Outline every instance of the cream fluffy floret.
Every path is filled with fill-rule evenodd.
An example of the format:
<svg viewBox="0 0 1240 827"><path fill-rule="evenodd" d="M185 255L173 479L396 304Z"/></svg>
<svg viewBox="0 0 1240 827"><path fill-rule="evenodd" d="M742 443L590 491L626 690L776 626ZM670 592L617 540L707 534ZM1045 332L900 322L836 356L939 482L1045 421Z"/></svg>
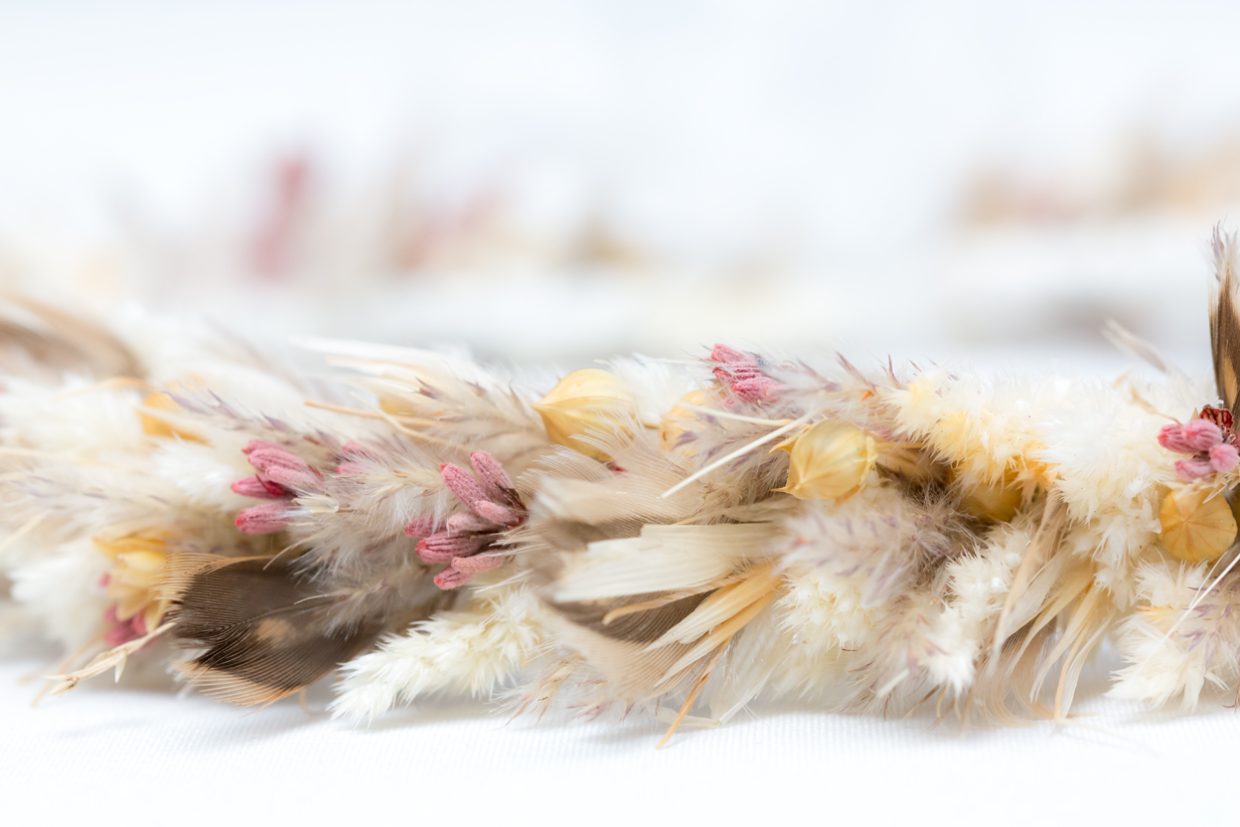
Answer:
<svg viewBox="0 0 1240 827"><path fill-rule="evenodd" d="M935 650L925 661L932 682L960 694L972 685L984 647L991 639L1009 591L1014 573L1031 543L1033 531L1026 525L1005 525L993 529L979 551L945 563L946 594L942 611L932 622L928 637L935 643Z"/></svg>
<svg viewBox="0 0 1240 827"><path fill-rule="evenodd" d="M1233 582L1224 582L1202 597L1190 612L1190 606L1207 581L1206 567L1161 560L1141 565L1136 573L1139 608L1123 620L1117 638L1117 647L1126 664L1117 674L1110 695L1160 705L1179 699L1185 710L1196 706L1207 687L1234 690L1240 678L1240 657L1236 645L1240 638L1240 589Z"/></svg>
<svg viewBox="0 0 1240 827"><path fill-rule="evenodd" d="M99 634L108 600L100 583L108 565L106 558L100 554L89 539L83 538L49 548L44 545L20 556L24 562L12 568L8 575L12 582L10 597L25 617L40 629L42 633L68 651L73 651L93 641Z"/></svg>
<svg viewBox="0 0 1240 827"><path fill-rule="evenodd" d="M809 695L831 686L850 654L870 643L877 619L882 616L889 589L882 574L889 570L899 575L910 541L918 530L915 512L898 492L882 487L869 488L836 505L805 503L783 524L790 541L783 559L783 589L773 608L786 637L786 651L771 680L775 695Z"/></svg>
<svg viewBox="0 0 1240 827"><path fill-rule="evenodd" d="M334 715L356 721L371 721L398 703L408 703L432 693L455 693L475 696L491 694L513 680L537 652L543 638L537 599L523 587L504 587L474 592L465 609L444 612L380 643L378 648L345 664L332 710Z"/></svg>
<svg viewBox="0 0 1240 827"><path fill-rule="evenodd" d="M1076 554L1088 557L1098 565L1096 582L1108 589L1121 606L1131 601L1134 564L1153 554L1159 528L1158 509L1164 486L1175 480L1174 463L1176 457L1157 443L1158 430L1174 418L1186 418L1212 395L1204 386L1174 379L1164 379L1156 383L1137 383L1129 379L1113 384L1077 382L1071 408L1060 415L1047 418L1042 425L1047 447L1038 454L1054 467L1054 491L1063 501L1074 524L1064 543Z"/></svg>
<svg viewBox="0 0 1240 827"><path fill-rule="evenodd" d="M1039 478L1042 474L1037 454L1046 446L1043 425L1048 419L1068 414L1074 386L1066 380L1052 377L1042 380L1006 378L987 381L937 370L923 372L902 387L882 391L883 399L893 406L897 428L904 435L920 439L941 459L951 465L962 485L970 488L999 482L1007 478Z"/></svg>

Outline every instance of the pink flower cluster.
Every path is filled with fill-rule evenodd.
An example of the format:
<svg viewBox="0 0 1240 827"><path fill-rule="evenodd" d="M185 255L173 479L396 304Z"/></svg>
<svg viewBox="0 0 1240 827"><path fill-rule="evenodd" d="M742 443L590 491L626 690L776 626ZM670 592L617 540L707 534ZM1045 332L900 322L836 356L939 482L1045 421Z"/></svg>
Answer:
<svg viewBox="0 0 1240 827"><path fill-rule="evenodd" d="M440 473L445 485L469 511L449 516L441 530L425 534L433 528L420 519L410 522L404 531L410 536L421 536L415 551L422 562L447 565L434 579L435 585L445 590L458 588L476 574L502 566L506 558L496 551L503 548L501 537L503 532L522 524L527 516L527 510L501 464L488 452L474 451L469 458L474 474L452 464L440 465Z"/></svg>
<svg viewBox="0 0 1240 827"><path fill-rule="evenodd" d="M1187 482L1210 477L1216 474L1233 472L1240 463L1240 453L1237 449L1235 435L1232 430L1230 413L1218 409L1206 408L1200 417L1183 424L1168 425L1162 428L1158 437L1160 445L1169 450L1189 457L1175 462L1175 470L1180 480Z"/></svg>
<svg viewBox="0 0 1240 827"><path fill-rule="evenodd" d="M290 523L293 501L297 494L315 491L321 487L322 475L290 450L278 444L262 440L253 440L242 450L257 474L232 483L231 490L244 496L273 501L268 503L247 508L238 513L235 522L238 529L244 534L268 534L280 531Z"/></svg>
<svg viewBox="0 0 1240 827"><path fill-rule="evenodd" d="M739 351L722 344L717 344L712 348L708 360L717 364L713 371L716 380L730 389L735 397L747 403L770 402L775 400L780 385L762 371L761 362L755 354Z"/></svg>

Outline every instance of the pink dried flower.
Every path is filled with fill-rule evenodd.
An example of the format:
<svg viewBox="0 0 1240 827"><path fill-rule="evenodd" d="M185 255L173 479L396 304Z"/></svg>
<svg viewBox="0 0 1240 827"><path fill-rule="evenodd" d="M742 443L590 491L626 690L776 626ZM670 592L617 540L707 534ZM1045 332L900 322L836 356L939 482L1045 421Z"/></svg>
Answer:
<svg viewBox="0 0 1240 827"><path fill-rule="evenodd" d="M1192 458L1185 460L1180 460L1175 463L1175 468L1177 476L1181 481L1190 482L1214 475L1215 471L1209 459Z"/></svg>
<svg viewBox="0 0 1240 827"><path fill-rule="evenodd" d="M769 402L776 400L780 384L764 373L761 362L756 355L739 351L722 344L717 344L712 348L708 360L719 364L713 371L716 380L730 389L735 398L748 403Z"/></svg>
<svg viewBox="0 0 1240 827"><path fill-rule="evenodd" d="M420 559L431 564L446 563L447 567L433 579L440 589L454 589L464 584L475 574L502 566L506 559L503 553L503 532L524 523L527 511L510 479L498 461L489 453L478 451L469 456L474 475L454 464L440 465L440 473L445 485L469 511L450 515L439 532L423 533L425 520L414 520L405 528L408 535L421 537L414 550Z"/></svg>
<svg viewBox="0 0 1240 827"><path fill-rule="evenodd" d="M284 499L291 496L293 492L281 485L264 479L256 475L236 481L231 486L231 490L240 495L253 498L266 499Z"/></svg>
<svg viewBox="0 0 1240 827"><path fill-rule="evenodd" d="M475 451L470 454L470 461L475 473L485 489L488 497L498 502L504 502L516 492L510 479L500 463L491 454L480 451Z"/></svg>
<svg viewBox="0 0 1240 827"><path fill-rule="evenodd" d="M486 542L482 536L475 534L459 534L449 530L431 535L420 540L416 547L416 555L423 561L432 564L449 563L456 557L466 557L477 553L482 550Z"/></svg>
<svg viewBox="0 0 1240 827"><path fill-rule="evenodd" d="M1224 443L1210 447L1209 456L1210 464L1217 473L1228 473L1235 470L1240 461L1240 452L1234 444Z"/></svg>
<svg viewBox="0 0 1240 827"><path fill-rule="evenodd" d="M433 582L439 589L447 591L455 589L465 585L471 575L450 566L443 570L433 578Z"/></svg>
<svg viewBox="0 0 1240 827"><path fill-rule="evenodd" d="M404 533L410 537L420 538L428 535L434 531L435 527L435 522L433 518L428 516L412 518L404 527Z"/></svg>
<svg viewBox="0 0 1240 827"><path fill-rule="evenodd" d="M318 487L320 475L298 456L283 447L268 444L255 446L246 452L250 463L257 471L260 479L280 485L291 490L313 490Z"/></svg>
<svg viewBox="0 0 1240 827"><path fill-rule="evenodd" d="M231 490L243 496L276 501L265 505L253 506L238 513L235 523L239 530L248 534L267 534L279 531L289 525L292 505L298 494L319 491L322 487L322 474L286 447L269 441L256 439L249 442L242 450L257 473L253 476L235 481L231 486Z"/></svg>
<svg viewBox="0 0 1240 827"><path fill-rule="evenodd" d="M1181 481L1188 482L1211 477L1219 473L1230 473L1240 465L1240 453L1237 449L1230 411L1206 406L1199 417L1182 424L1165 425L1159 432L1158 441L1166 449L1190 457L1175 463L1176 474Z"/></svg>
<svg viewBox="0 0 1240 827"><path fill-rule="evenodd" d="M1209 450L1223 441L1223 433L1220 427L1213 422L1203 419L1194 419L1182 425L1176 424L1163 427L1158 436L1160 445L1169 450L1179 453L1192 455Z"/></svg>
<svg viewBox="0 0 1240 827"><path fill-rule="evenodd" d="M286 502L281 501L247 508L238 513L235 519L235 525L241 533L257 535L274 533L283 530L291 521L289 507Z"/></svg>

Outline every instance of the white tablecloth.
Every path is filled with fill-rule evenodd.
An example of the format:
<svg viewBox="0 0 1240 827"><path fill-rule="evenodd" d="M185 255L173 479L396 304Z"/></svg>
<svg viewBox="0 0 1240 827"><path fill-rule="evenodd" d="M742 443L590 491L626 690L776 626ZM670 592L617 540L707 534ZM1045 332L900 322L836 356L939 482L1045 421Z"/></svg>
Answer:
<svg viewBox="0 0 1240 827"><path fill-rule="evenodd" d="M230 708L199 697L96 683L31 707L35 686L18 680L40 664L21 657L0 663L0 788L6 813L26 816L4 824L62 823L70 814L119 822L260 823L414 823L457 815L468 822L670 823L668 819L714 822L853 824L1016 824L1077 823L1188 824L1207 814L1221 816L1213 824L1237 823L1234 788L1240 712L1216 707L1188 716L1144 713L1129 705L1102 699L1086 703L1072 724L962 730L954 721L898 720L826 714L810 708L762 709L717 729L682 730L665 749L654 749L662 727L643 714L624 721L510 720L473 702L426 703L361 731L329 718L316 698L304 708L292 702L253 712Z"/></svg>

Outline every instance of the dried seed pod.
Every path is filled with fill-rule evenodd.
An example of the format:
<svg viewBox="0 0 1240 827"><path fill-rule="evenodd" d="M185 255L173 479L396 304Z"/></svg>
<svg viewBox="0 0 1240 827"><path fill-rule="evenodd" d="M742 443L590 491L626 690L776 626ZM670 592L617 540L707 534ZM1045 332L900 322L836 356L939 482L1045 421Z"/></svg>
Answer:
<svg viewBox="0 0 1240 827"><path fill-rule="evenodd" d="M846 498L859 490L875 464L877 456L876 442L870 435L855 426L840 422L822 421L812 426L781 447L791 453L787 484L780 490L801 499L813 500Z"/></svg>
<svg viewBox="0 0 1240 827"><path fill-rule="evenodd" d="M1174 557L1190 563L1209 562L1216 560L1231 546L1237 536L1237 522L1225 497L1211 488L1194 486L1169 490L1164 497L1160 508L1161 538L1164 548Z"/></svg>
<svg viewBox="0 0 1240 827"><path fill-rule="evenodd" d="M637 417L636 402L623 381L609 372L599 369L582 369L568 374L538 403L533 406L541 417L548 436L554 442L571 448L601 461L608 462L611 458L580 438L587 433L615 431L623 428Z"/></svg>

